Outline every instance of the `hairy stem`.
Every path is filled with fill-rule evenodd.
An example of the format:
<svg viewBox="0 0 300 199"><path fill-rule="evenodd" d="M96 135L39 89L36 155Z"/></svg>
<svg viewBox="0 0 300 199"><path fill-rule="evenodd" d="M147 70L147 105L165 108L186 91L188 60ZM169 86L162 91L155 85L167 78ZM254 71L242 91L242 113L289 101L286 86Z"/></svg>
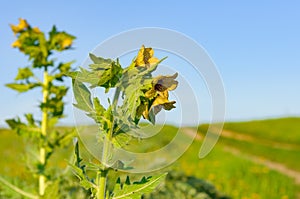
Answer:
<svg viewBox="0 0 300 199"><path fill-rule="evenodd" d="M114 116L111 123L111 125L110 129L108 133L108 134L104 140L103 146L103 150L102 159L103 169L99 171L98 170L97 177L98 191L97 195L97 199L105 199L106 185L108 170L107 166L106 165L109 155L111 147L111 140L113 135L114 123ZM121 88L117 87L115 93L112 106L113 109L112 109L114 112L117 105L120 93L120 89Z"/></svg>
<svg viewBox="0 0 300 199"><path fill-rule="evenodd" d="M47 103L49 95L48 89L49 83L48 73L46 69L45 68L44 74L43 81L43 103ZM43 138L44 136L44 139L47 135L48 117L47 112L48 112L46 108L42 108L42 115L41 132ZM45 192L45 188L46 180L44 173L40 173L42 174L39 174L39 195L43 196ZM46 151L43 145L40 149L40 161L41 165L45 166L46 159Z"/></svg>

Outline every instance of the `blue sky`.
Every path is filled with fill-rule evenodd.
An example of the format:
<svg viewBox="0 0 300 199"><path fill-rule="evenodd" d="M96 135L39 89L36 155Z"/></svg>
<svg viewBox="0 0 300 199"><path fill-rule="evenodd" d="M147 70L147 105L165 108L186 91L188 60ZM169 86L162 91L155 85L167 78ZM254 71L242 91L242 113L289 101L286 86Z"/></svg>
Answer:
<svg viewBox="0 0 300 199"><path fill-rule="evenodd" d="M226 95L226 120L247 120L261 118L288 116L300 116L300 29L300 1L294 1L172 1L150 1L146 3L139 1L62 1L55 0L51 1L9 1L0 5L0 37L1 41L0 46L1 57L0 62L0 126L5 125L4 119L13 117L28 112L32 112L37 104L36 97L40 95L38 92L19 94L3 86L12 81L16 74L17 68L28 65L27 58L16 50L11 48L11 44L15 39L8 24L17 24L19 17L27 19L32 26L37 26L44 31L48 31L54 23L60 30L65 30L77 37L75 44L75 50L65 53L61 58L67 60L76 60L78 65L86 58L87 54L98 44L111 36L130 29L145 27L159 27L171 29L181 32L197 41L208 53L216 65L223 79ZM69 103L67 110L68 117L64 119L63 123L72 123L73 119L71 111L71 95L66 99Z"/></svg>

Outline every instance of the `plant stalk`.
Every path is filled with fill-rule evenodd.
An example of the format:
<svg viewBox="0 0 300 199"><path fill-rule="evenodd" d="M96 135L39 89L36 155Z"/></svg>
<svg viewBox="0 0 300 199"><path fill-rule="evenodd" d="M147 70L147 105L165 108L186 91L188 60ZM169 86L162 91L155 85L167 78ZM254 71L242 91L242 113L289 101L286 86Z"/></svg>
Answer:
<svg viewBox="0 0 300 199"><path fill-rule="evenodd" d="M97 172L97 177L98 188L97 199L105 199L106 185L108 170L106 169L107 170L102 170Z"/></svg>
<svg viewBox="0 0 300 199"><path fill-rule="evenodd" d="M105 165L107 162L109 155L111 147L111 140L113 135L114 123L114 118L113 116L110 129L107 136L105 137L103 145L102 161L103 169L99 171L98 170L97 177L98 191L97 195L97 199L105 199L106 185L108 171L108 167ZM117 105L120 93L120 89L121 88L117 87L115 93L112 105L112 109L113 111L114 112Z"/></svg>
<svg viewBox="0 0 300 199"><path fill-rule="evenodd" d="M48 112L46 108L42 108L42 113L41 132L42 136L44 139L47 135L48 117ZM49 81L47 69L46 68L44 72L43 83L43 101L42 101L44 104L47 103L49 95L48 89L49 83ZM39 174L39 195L42 196L45 194L46 179L44 173L44 169L43 167L43 172ZM40 161L41 165L45 166L46 158L46 150L43 145L42 147L41 145L40 152Z"/></svg>

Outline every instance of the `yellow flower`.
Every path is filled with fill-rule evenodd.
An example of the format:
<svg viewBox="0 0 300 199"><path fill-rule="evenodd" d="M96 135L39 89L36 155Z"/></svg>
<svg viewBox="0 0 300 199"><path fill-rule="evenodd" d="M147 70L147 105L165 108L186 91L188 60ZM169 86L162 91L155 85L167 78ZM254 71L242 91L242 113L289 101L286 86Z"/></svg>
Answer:
<svg viewBox="0 0 300 199"><path fill-rule="evenodd" d="M148 109L148 105L144 106L144 110L142 114L145 119L149 119L149 112L152 111L154 115L158 114L162 109L166 110L170 110L174 108L177 108L173 105L177 102L175 101L169 101L168 98L169 97L168 90L164 90L166 91L161 92L160 91L154 100L149 110Z"/></svg>
<svg viewBox="0 0 300 199"><path fill-rule="evenodd" d="M139 51L135 61L135 66L142 67L148 67L152 64L158 63L159 59L155 57L153 57L154 53L154 50L151 48L145 48L145 47L143 44L141 48Z"/></svg>
<svg viewBox="0 0 300 199"><path fill-rule="evenodd" d="M168 99L169 95L168 91L171 91L177 88L178 84L178 81L174 80L178 77L178 73L173 74L175 75L169 76L159 76L153 79L152 84L152 88L145 93L145 97L149 99L155 98L151 105L150 109L148 110L148 106L147 105L143 113L143 117L147 119L149 119L149 111L153 111L154 115L158 113L163 109L168 110L172 110L170 109L175 108L174 104L177 102L173 101L169 101Z"/></svg>
<svg viewBox="0 0 300 199"><path fill-rule="evenodd" d="M17 40L10 45L14 48L20 48L21 46L21 44L19 40Z"/></svg>
<svg viewBox="0 0 300 199"><path fill-rule="evenodd" d="M24 30L29 27L29 25L25 19L19 18L19 24L15 26L16 25L10 25L12 30L14 33L15 34L16 34Z"/></svg>
<svg viewBox="0 0 300 199"><path fill-rule="evenodd" d="M166 110L170 110L174 108L177 108L173 105L177 102L175 101L169 101L168 98L168 92L166 89L164 92L160 93L159 94L155 99L152 104L150 108L150 112L153 108L153 111L155 115L161 111L162 109L162 108Z"/></svg>
<svg viewBox="0 0 300 199"><path fill-rule="evenodd" d="M64 49L70 47L72 44L72 39L68 37L66 38L62 41L62 48Z"/></svg>
<svg viewBox="0 0 300 199"><path fill-rule="evenodd" d="M32 29L34 33L41 33L41 32L38 27L35 27Z"/></svg>
<svg viewBox="0 0 300 199"><path fill-rule="evenodd" d="M178 73L173 74L175 75L169 76L159 76L155 78L154 79L152 82L152 88L144 94L148 98L152 98L157 94L155 93L160 93L166 91L171 91L177 88L178 84L178 81L174 80L177 78L178 74Z"/></svg>

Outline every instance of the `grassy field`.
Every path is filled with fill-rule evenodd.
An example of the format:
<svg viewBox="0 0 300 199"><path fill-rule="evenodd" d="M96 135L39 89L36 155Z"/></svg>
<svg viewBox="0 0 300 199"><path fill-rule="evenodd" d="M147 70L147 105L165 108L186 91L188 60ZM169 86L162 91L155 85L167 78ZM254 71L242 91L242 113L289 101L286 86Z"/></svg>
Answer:
<svg viewBox="0 0 300 199"><path fill-rule="evenodd" d="M237 148L243 152L249 154L251 154L265 158L272 161L279 162L283 164L289 168L299 171L300 171L300 165L299 161L295 161L300 159L300 150L298 149L292 149L288 150L270 147L259 144L261 143L256 143L254 144L250 142L244 141L240 141L238 142L232 139L225 138L221 138L220 141L221 142L226 145Z"/></svg>
<svg viewBox="0 0 300 199"><path fill-rule="evenodd" d="M220 138L219 143L229 146L237 148L245 153L251 154L265 158L272 161L279 162L290 168L295 170L300 171L300 162L295 160L300 160L300 118L281 118L279 119L274 119L257 121L241 122L235 122L225 123L224 127L224 131L229 131L233 135L242 136L243 140L239 140L233 136L231 137L226 137L225 135ZM208 125L202 125L198 127L201 134L205 134Z"/></svg>
<svg viewBox="0 0 300 199"><path fill-rule="evenodd" d="M283 143L291 143L300 145L300 118L280 118L278 119L259 120L244 122L229 122L224 124L224 129L233 131L254 136L258 138L265 139L269 139Z"/></svg>
<svg viewBox="0 0 300 199"><path fill-rule="evenodd" d="M196 176L209 181L215 185L217 189L227 194L233 198L242 199L258 199L256 198L266 199L270 198L275 199L289 198L294 199L296 194L297 188L292 179L271 170L266 167L249 161L226 152L221 144L218 144L208 156L201 160L198 159L197 154L200 144L196 142L179 161L174 165L177 170L183 169L187 174Z"/></svg>
<svg viewBox="0 0 300 199"><path fill-rule="evenodd" d="M267 145L254 143L250 141L244 141L227 138L221 138L211 153L203 159L198 159L198 153L202 142L196 139L191 146L182 157L171 166L164 169L168 171L173 170L183 171L184 173L204 179L214 184L218 190L234 198L241 199L296 199L299 188L291 178L283 174L272 170L265 166L256 163L247 159L240 155L236 155L226 151L226 147L230 146L238 149L241 153L259 155L284 164L289 167L296 170L300 168L300 162L295 160L300 159L299 150L286 150L279 148L275 148ZM251 128L251 122L235 123L225 124L225 129L239 133L238 129L242 130L241 134L245 134L253 136L262 142L267 139L276 141L278 143L290 143L289 139L296 139L300 137L300 133L296 121L300 121L297 117L284 119L261 121L254 121ZM21 159L24 149L24 143L13 132L3 129L0 132L0 151L1 157L0 172L2 176L26 178L26 169L19 159ZM178 129L171 126L164 126L158 134L148 139L137 141L132 141L128 147L129 150L140 152L153 151L162 147L169 143L174 137ZM69 157L72 152L71 147L61 152L65 157L54 157L59 165L63 168L66 163L63 158ZM199 127L201 134L205 133L205 125ZM281 135L279 131L283 129L287 130ZM272 126L272 131L267 128L268 124ZM288 139L284 134L292 134ZM294 140L293 144L297 145L300 143ZM263 128L257 128L258 124ZM255 130L260 129L259 134ZM280 137L286 138L281 141Z"/></svg>

